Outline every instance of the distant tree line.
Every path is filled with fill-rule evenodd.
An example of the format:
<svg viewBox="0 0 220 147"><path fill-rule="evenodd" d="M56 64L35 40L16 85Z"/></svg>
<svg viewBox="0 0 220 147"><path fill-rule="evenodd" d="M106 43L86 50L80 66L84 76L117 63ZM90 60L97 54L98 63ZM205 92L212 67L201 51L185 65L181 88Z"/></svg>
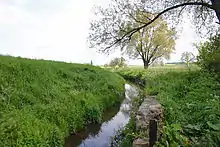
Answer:
<svg viewBox="0 0 220 147"><path fill-rule="evenodd" d="M119 68L127 66L127 64L125 58L121 57L117 57L113 59L112 59L109 64L105 64L105 66L114 67L114 68L118 68L121 67Z"/></svg>

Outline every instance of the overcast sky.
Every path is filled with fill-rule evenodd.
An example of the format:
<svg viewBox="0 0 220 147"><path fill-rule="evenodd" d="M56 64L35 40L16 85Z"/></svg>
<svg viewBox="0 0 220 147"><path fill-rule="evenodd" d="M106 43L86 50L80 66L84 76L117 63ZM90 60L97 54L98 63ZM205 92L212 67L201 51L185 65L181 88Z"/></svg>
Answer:
<svg viewBox="0 0 220 147"><path fill-rule="evenodd" d="M87 41L90 20L94 17L91 11L94 4L104 4L103 0L86 0L82 1L74 0L0 0L0 54L6 54L14 56L18 56L31 58L42 59L56 60L68 62L89 63L92 59L94 64L104 64L114 57L120 55L120 53L115 53L107 56L97 53L95 49L88 48ZM175 54L172 54L170 61L180 61L181 53L185 51L191 51L196 53L196 51L191 44L199 40L198 38L191 28L189 21L185 20L183 30L180 37L176 42L176 49ZM140 64L142 61L130 61L130 64Z"/></svg>

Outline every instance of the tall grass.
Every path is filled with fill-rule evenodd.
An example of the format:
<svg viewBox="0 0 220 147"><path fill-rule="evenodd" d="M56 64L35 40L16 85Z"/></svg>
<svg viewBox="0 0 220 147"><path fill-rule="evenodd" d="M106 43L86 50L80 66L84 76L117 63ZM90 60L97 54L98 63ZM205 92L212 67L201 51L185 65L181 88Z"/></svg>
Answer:
<svg viewBox="0 0 220 147"><path fill-rule="evenodd" d="M125 77L141 78L146 80L146 93L149 95L157 95L158 99L163 106L165 114L165 119L164 117L165 124L162 137L159 141L159 146L207 146L212 147L219 146L220 142L220 98L220 85L218 77L214 74L199 70L190 71L182 69L169 69L159 70L156 72L152 72L152 70L141 70L132 69L128 70L123 70L118 72Z"/></svg>
<svg viewBox="0 0 220 147"><path fill-rule="evenodd" d="M167 144L166 141L168 141L170 145L177 145L186 146L189 144L195 146L218 146L220 143L220 103L220 83L216 79L215 75L205 72L201 71L194 71L192 72L172 72L162 76L157 76L151 79L148 85L147 90L148 94L157 94L159 100L163 106L165 111L165 132L162 140L162 144ZM180 126L179 128L175 128L174 126Z"/></svg>
<svg viewBox="0 0 220 147"><path fill-rule="evenodd" d="M121 101L124 95L124 80L118 75L94 66L77 64L70 64L66 63L40 60L33 60L4 56L0 56L0 146L44 146L63 146L65 137L72 133L81 129L88 123L101 122L103 111L108 108Z"/></svg>

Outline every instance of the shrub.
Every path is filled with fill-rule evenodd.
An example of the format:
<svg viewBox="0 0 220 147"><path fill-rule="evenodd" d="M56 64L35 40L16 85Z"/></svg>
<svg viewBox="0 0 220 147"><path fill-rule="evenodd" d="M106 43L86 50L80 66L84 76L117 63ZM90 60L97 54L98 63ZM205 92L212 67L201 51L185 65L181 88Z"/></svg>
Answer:
<svg viewBox="0 0 220 147"><path fill-rule="evenodd" d="M199 51L199 56L197 57L199 65L205 69L209 70L210 71L214 71L219 73L220 71L220 34L219 34L211 38L210 39L210 40L200 45L198 49Z"/></svg>
<svg viewBox="0 0 220 147"><path fill-rule="evenodd" d="M191 145L201 145L206 144L205 147L210 141L214 146L218 145L219 141L220 141L218 136L220 127L219 126L220 122L219 121L220 117L219 116L220 112L219 108L220 100L220 84L213 75L206 72L200 71L195 71L193 72L172 72L162 76L157 76L149 81L147 89L148 89L148 92L158 93L158 98L164 108L165 112L165 120L166 124L164 128L171 129L170 125L176 124L180 126L182 131L181 130L181 135L178 129L175 133L174 130L165 130L169 134L164 134L163 139L164 140L163 144L168 144L164 141L168 141L169 144L183 144L187 137ZM174 137L170 136L171 131L172 131L172 135L178 135ZM188 142L185 144L187 147Z"/></svg>
<svg viewBox="0 0 220 147"><path fill-rule="evenodd" d="M115 58L110 61L109 66L112 67L119 67L117 68L121 67L125 67L126 65L126 60L122 57L118 58L120 57L116 58Z"/></svg>
<svg viewBox="0 0 220 147"><path fill-rule="evenodd" d="M157 145L160 146L207 146L212 147L219 146L220 142L220 111L219 107L220 103L220 84L215 74L199 70L190 71L179 69L171 69L173 70L161 68L154 71L151 69L147 70L133 69L127 69L119 70L120 74L131 79L137 77L146 80L146 91L148 95L157 95L157 97L164 109L164 119L165 123L162 137L160 139Z"/></svg>

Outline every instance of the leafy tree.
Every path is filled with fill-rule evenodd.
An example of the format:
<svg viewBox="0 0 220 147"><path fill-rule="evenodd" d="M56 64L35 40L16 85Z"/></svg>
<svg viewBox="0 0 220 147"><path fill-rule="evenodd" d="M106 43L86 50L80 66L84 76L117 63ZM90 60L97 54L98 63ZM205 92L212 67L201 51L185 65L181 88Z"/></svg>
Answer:
<svg viewBox="0 0 220 147"><path fill-rule="evenodd" d="M146 69L156 60L162 58L169 59L169 55L173 52L175 44L175 31L169 29L166 22L161 19L160 19L150 26L147 27L140 30L132 36L130 42L124 47L126 47L125 52L130 58L137 59L141 59L143 62L145 70ZM141 24L136 23L132 25L139 25Z"/></svg>
<svg viewBox="0 0 220 147"><path fill-rule="evenodd" d="M215 24L212 22L218 21L218 24L220 24L220 4L219 0L168 0L137 0L133 1L129 0L112 0L108 8L96 7L96 14L99 19L95 20L91 23L90 31L89 40L91 47L95 47L104 52L108 52L117 47L123 48L130 41L132 36L139 31L146 27L150 25L158 19L162 17L166 18L172 24L174 24L181 21L183 14L187 14L188 16L193 18L195 25L198 25L197 28L203 27L217 29L220 27L216 22L216 27L210 27L210 24ZM135 22L141 24L137 26L133 25L128 27L128 24ZM149 13L154 15L149 16ZM137 13L139 15L137 18Z"/></svg>
<svg viewBox="0 0 220 147"><path fill-rule="evenodd" d="M182 63L183 61L186 65L188 69L192 68L190 67L190 63L192 63L195 59L195 57L193 53L191 52L183 52L181 56Z"/></svg>
<svg viewBox="0 0 220 147"><path fill-rule="evenodd" d="M117 67L122 67L126 66L126 60L122 57L117 57L119 58L115 58L110 61L109 66L114 67L119 66Z"/></svg>
<svg viewBox="0 0 220 147"><path fill-rule="evenodd" d="M209 41L206 42L202 44L201 43L199 47L198 46L199 54L197 58L198 62L203 68L211 71L220 72L220 34L219 34L215 36L210 38Z"/></svg>

